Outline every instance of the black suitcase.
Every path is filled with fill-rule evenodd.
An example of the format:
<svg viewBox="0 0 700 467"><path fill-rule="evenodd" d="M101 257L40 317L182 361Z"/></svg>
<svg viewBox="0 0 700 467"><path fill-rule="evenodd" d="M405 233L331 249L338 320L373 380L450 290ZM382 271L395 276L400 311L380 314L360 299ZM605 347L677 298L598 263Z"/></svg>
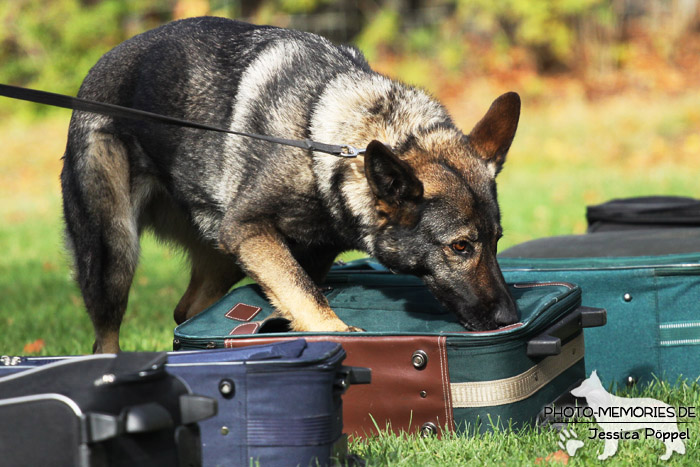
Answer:
<svg viewBox="0 0 700 467"><path fill-rule="evenodd" d="M700 227L700 200L686 197L666 196L648 196L623 199L616 199L597 205L587 207L588 233L613 231L614 230L632 230L647 229Z"/></svg>
<svg viewBox="0 0 700 467"><path fill-rule="evenodd" d="M216 414L216 400L192 394L185 382L165 371L167 353L121 353L72 358L59 358L50 363L44 358L40 365L28 370L23 357L1 357L0 365L0 464L11 466L104 466L201 466L201 448L198 422Z"/></svg>

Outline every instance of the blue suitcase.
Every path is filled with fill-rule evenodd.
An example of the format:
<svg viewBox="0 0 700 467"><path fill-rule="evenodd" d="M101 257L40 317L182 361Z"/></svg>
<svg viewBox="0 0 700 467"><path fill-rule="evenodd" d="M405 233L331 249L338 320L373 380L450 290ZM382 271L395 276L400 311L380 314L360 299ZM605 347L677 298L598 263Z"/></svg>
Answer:
<svg viewBox="0 0 700 467"><path fill-rule="evenodd" d="M343 435L341 396L350 384L369 382L369 370L342 366L346 353L339 344L327 342L311 343L299 339L289 342L244 348L169 353L166 370L184 382L193 393L218 400L218 415L199 423L201 434L202 462L205 466L259 465L263 466L314 465L328 465L336 458L343 458L348 439ZM0 376L66 359L61 357L1 357L0 362ZM82 359L94 357L76 357Z"/></svg>
<svg viewBox="0 0 700 467"><path fill-rule="evenodd" d="M288 342L243 348L171 353L168 370L188 381L194 391L218 399L219 411L217 416L201 423L204 466L245 465L257 462L262 466L327 465L342 458L348 441L343 432L342 407L341 396L350 385L369 381L369 370L342 366L346 354L340 344L328 342L307 342L301 338Z"/></svg>

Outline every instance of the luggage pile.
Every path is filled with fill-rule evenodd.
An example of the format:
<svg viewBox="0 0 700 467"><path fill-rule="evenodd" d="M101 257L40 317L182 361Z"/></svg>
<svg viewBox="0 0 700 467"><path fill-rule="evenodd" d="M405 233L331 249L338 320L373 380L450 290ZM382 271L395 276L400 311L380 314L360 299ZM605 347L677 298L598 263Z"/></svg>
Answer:
<svg viewBox="0 0 700 467"><path fill-rule="evenodd" d="M148 466L249 465L252 460L262 465L329 465L333 460L343 458L347 444L343 429L341 396L351 384L369 383L368 369L344 366L345 352L339 344L328 342L309 342L297 340L233 350L167 353L125 353L66 358L58 357L3 357L0 366L0 450L3 454L2 465L97 466L109 465Z"/></svg>
<svg viewBox="0 0 700 467"><path fill-rule="evenodd" d="M498 259L520 314L520 322L494 331L467 332L416 277L392 273L369 258L335 266L328 275L323 291L340 319L366 331L358 333L290 333L287 320L277 317L257 284L235 288L217 303L175 329L174 352L44 358L6 357L0 358L0 449L10 464L97 465L245 465L257 461L262 465L327 465L345 458L348 437L370 436L383 429L430 435L448 432L473 433L499 426L521 427L543 422L543 408L574 403L570 391L595 369L605 384L633 384L656 376L671 381L700 375L700 201L658 197L617 201L589 208L589 234L537 240L509 248Z"/></svg>
<svg viewBox="0 0 700 467"><path fill-rule="evenodd" d="M499 262L507 281L561 280L578 284L582 290L584 303L604 308L609 312L607 326L586 331L586 369L589 374L596 369L604 384L632 385L638 382L649 382L655 377L674 383L680 378L695 380L700 374L700 200L677 197L646 197L613 201L588 208L589 233L533 240L510 248L500 254Z"/></svg>
<svg viewBox="0 0 700 467"><path fill-rule="evenodd" d="M534 422L542 409L566 394L585 377L582 327L604 325L605 310L581 307L581 288L570 283L517 283L509 287L521 315L521 322L495 331L467 332L454 315L440 305L418 278L394 273L369 260L359 260L336 268L328 274L324 289L331 307L342 320L365 329L363 333L289 333L286 320L274 317L272 308L257 285L247 285L233 290L212 307L176 328L174 345L178 349L237 348L301 337L311 342L330 340L341 343L348 354L348 364L372 368L371 385L349 388L344 400L345 431L353 436L368 436L380 429L438 434L443 430L464 432L511 424L517 427Z"/></svg>

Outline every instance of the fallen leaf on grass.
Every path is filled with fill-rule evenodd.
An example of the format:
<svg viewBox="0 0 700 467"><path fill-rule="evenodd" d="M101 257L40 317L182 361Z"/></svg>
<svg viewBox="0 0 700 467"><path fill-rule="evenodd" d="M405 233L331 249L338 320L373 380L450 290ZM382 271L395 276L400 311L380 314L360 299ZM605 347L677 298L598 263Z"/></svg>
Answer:
<svg viewBox="0 0 700 467"><path fill-rule="evenodd" d="M33 342L28 343L24 346L23 351L24 349L24 353L31 354L40 352L43 348L45 343L43 339L38 339Z"/></svg>
<svg viewBox="0 0 700 467"><path fill-rule="evenodd" d="M570 457L567 453L562 450L549 454L546 458L538 458L535 460L535 464L541 464L543 460L548 463L560 463L567 466Z"/></svg>

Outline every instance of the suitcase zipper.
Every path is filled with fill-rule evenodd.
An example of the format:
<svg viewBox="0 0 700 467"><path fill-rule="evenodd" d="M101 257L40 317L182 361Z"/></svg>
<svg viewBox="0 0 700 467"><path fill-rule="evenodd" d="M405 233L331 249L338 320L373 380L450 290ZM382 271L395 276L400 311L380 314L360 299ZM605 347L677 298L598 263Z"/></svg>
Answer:
<svg viewBox="0 0 700 467"><path fill-rule="evenodd" d="M245 366L250 367L263 366L273 364L288 367L301 367L329 361L334 365L336 360L345 358L345 351L341 346L330 352L318 357L316 360L306 360L302 361L292 360L287 360L283 358L245 361ZM207 350L213 348L209 345L215 345L217 349L225 348L225 341L231 337L215 337L210 338L197 339L180 338L187 345L180 350L187 351ZM210 362L194 363L170 363L165 365L186 366L225 365L241 364L240 360L235 362L218 362L214 363ZM266 335L255 335L255 336L266 337ZM303 339L303 335L298 337ZM264 367L261 371L265 371Z"/></svg>
<svg viewBox="0 0 700 467"><path fill-rule="evenodd" d="M465 332L452 332L436 333L416 332L396 334L395 335L439 335L458 337L466 340L465 345L486 345L510 339L514 336L537 335L550 324L552 320L557 320L568 313L571 309L580 305L580 289L572 283L561 281L559 282L536 282L530 283L526 282L513 284L515 288L538 288L550 286L565 287L569 292L562 297L556 297L548 303L544 304L538 315L530 319L526 328L522 326L515 328L510 332L501 332L497 330L481 334ZM191 337L180 335L175 338L174 344L175 350L196 350L218 348L225 348L225 342L229 339L236 339L236 337L228 335L197 337ZM557 315L549 315L548 310L555 304L560 304L561 310ZM294 333L294 337L303 338L309 335L316 336L329 334L319 333ZM370 337L376 335L386 336L388 333L369 333L362 333L362 337ZM351 337L354 333L338 333L344 337ZM543 324L542 315L547 315L546 320ZM279 336L279 334L270 334L270 336Z"/></svg>
<svg viewBox="0 0 700 467"><path fill-rule="evenodd" d="M578 287L570 283L565 282L557 283L552 282L550 283L527 283L519 284L520 288L539 287L544 287L548 285L554 285L563 286L572 291L561 298L557 297L544 305L540 313L528 322L527 327L523 326L516 328L511 332L501 334L494 333L475 334L463 333L444 333L447 337L457 335L463 337L470 337L469 341L464 341L460 342L461 346L470 346L488 345L514 339L516 335L519 338L525 338L528 336L535 336L551 326L553 322L557 321L579 307L581 295ZM548 314L548 310L557 303L561 308L557 314ZM579 293L574 293L577 289Z"/></svg>
<svg viewBox="0 0 700 467"><path fill-rule="evenodd" d="M549 286L562 286L566 287L571 290L577 287L573 284L568 282L530 282L528 283L516 283L512 284L513 287L518 288L529 288Z"/></svg>
<svg viewBox="0 0 700 467"><path fill-rule="evenodd" d="M459 345L474 346L492 345L496 343L513 339L513 336L524 337L537 335L550 326L552 322L560 319L580 305L580 293L574 293L579 288L569 283L564 283L559 284L553 283L549 284L567 287L570 291L563 297L558 297L543 306L543 310L529 322L527 327L522 326L514 328L512 332L499 333L496 329L493 333L489 333L449 332L439 334L448 337L458 337L462 339ZM225 340L237 338L233 336L214 336L202 338L188 338L184 336L179 336L182 350L198 350L210 348L213 343L218 348L225 348ZM337 333L345 337L351 337L355 335L359 337L370 337L377 334L386 335L386 333L373 333L369 332L358 335L354 333ZM327 335L332 341L332 336L328 333L294 333L294 337L303 338L309 335ZM560 304L561 310L555 315L548 315L548 311L554 304ZM403 333L402 336L421 335L438 335L438 333ZM542 287L549 285L541 282L533 285L527 284L519 284L522 286ZM270 338L281 334L270 334ZM264 334L254 336L263 337L268 337ZM546 315L546 320L542 318Z"/></svg>
<svg viewBox="0 0 700 467"><path fill-rule="evenodd" d="M667 270L689 271L687 273L691 273L690 271L700 274L700 263L678 263L676 264L646 264L622 266L574 267L558 267L554 266L536 267L510 267L506 266L502 267L502 271L507 272L521 272L544 271L558 272L559 271L589 271L612 270L656 269L660 271ZM531 260L535 262L537 258ZM656 274L662 274L660 272Z"/></svg>

